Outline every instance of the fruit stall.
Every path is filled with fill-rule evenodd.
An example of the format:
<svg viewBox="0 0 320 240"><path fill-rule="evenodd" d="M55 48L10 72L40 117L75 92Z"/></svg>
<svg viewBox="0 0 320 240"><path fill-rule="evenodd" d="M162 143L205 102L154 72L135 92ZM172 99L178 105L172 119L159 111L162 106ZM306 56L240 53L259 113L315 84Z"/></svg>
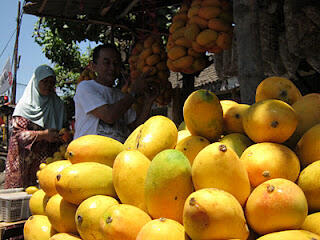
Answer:
<svg viewBox="0 0 320 240"><path fill-rule="evenodd" d="M86 40L116 43L121 51L126 70L123 74L130 77L130 81L136 81L144 73L148 73L147 81L158 84L161 90L151 117L132 132L123 144L111 138L95 135L87 135L68 142L71 134L65 130L60 131L67 141L40 166L37 175L39 186L27 188L28 204L31 216L24 217L23 233L26 240L51 240L68 239L98 240L107 239L142 240L158 239L179 240L223 240L240 239L277 240L281 239L300 240L320 240L320 88L319 83L320 63L319 59L320 47L316 42L320 39L319 26L320 6L312 1L286 1L194 0L190 1L126 0L28 0L24 6L24 13L39 16L65 40L79 42ZM75 84L95 77L90 64L81 73ZM130 91L130 83L118 81L123 92Z"/></svg>

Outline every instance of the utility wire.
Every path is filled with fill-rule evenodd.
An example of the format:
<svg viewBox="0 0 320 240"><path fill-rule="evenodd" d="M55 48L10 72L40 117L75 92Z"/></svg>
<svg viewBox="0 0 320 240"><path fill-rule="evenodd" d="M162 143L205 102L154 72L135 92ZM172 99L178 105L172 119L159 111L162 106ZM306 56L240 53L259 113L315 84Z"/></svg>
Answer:
<svg viewBox="0 0 320 240"><path fill-rule="evenodd" d="M0 59L7 48L8 46L8 45L12 39L12 36L13 38L15 31L16 33L16 28L12 33L8 41L5 46L0 55Z"/></svg>

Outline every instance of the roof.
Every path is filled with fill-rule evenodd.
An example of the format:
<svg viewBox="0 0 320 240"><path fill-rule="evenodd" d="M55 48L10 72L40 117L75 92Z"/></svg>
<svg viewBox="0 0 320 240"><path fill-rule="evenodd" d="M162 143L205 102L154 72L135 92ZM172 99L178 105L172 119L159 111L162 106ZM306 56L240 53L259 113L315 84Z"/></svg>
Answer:
<svg viewBox="0 0 320 240"><path fill-rule="evenodd" d="M212 64L208 66L208 67L201 71L201 72L198 77L195 77L195 81L194 86L197 87L215 82L215 81L219 80L219 78L216 71L215 64ZM172 84L172 87L175 88L177 87L180 88L182 87L182 83L181 78L182 80L182 74L178 72L171 72L170 75L169 80Z"/></svg>

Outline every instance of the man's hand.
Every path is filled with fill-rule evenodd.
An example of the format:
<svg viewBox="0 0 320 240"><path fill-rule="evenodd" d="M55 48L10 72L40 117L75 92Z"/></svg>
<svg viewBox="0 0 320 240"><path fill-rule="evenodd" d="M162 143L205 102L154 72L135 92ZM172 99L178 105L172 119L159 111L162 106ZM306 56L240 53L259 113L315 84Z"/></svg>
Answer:
<svg viewBox="0 0 320 240"><path fill-rule="evenodd" d="M134 94L142 95L144 92L147 86L147 82L146 80L151 70L148 71L143 73L142 73L139 78L138 77L135 81L131 82L130 88L131 92L136 93Z"/></svg>
<svg viewBox="0 0 320 240"><path fill-rule="evenodd" d="M160 94L160 84L152 81L153 82L147 82L147 86L144 92L145 100L148 101L152 102L156 100Z"/></svg>

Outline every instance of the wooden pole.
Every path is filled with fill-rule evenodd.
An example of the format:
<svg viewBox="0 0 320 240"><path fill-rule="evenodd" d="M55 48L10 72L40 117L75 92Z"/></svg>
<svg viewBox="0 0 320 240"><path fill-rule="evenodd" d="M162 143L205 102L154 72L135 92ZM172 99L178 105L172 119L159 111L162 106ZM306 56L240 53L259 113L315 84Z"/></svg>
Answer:
<svg viewBox="0 0 320 240"><path fill-rule="evenodd" d="M234 0L233 6L235 25L235 32L237 41L238 61L238 72L240 87L241 103L252 104L255 100L255 92L258 85L264 78L264 73L260 43L259 24L259 15L258 2L254 0Z"/></svg>
<svg viewBox="0 0 320 240"><path fill-rule="evenodd" d="M16 95L17 71L19 63L18 56L18 44L20 29L20 15L21 3L19 0L18 5L17 22L16 37L14 51L14 71L12 87L12 93L11 103L14 104L16 103ZM20 60L20 57L19 58Z"/></svg>

